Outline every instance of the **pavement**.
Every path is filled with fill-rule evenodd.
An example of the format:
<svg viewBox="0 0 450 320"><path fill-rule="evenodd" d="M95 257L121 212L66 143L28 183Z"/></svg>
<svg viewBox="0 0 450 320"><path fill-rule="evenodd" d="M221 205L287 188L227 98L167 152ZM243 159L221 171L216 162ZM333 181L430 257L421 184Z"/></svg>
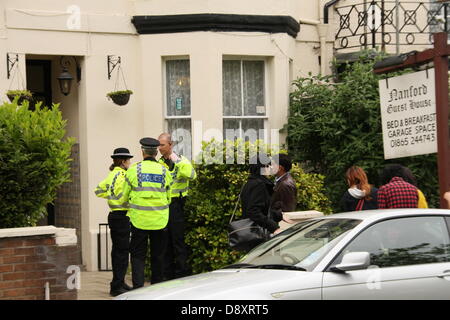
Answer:
<svg viewBox="0 0 450 320"><path fill-rule="evenodd" d="M80 284L80 288L78 291L78 300L111 300L114 298L109 295L110 287L110 282L112 278L112 271L105 271L89 272L81 272ZM132 285L131 279L131 275L126 274L125 280L128 285Z"/></svg>

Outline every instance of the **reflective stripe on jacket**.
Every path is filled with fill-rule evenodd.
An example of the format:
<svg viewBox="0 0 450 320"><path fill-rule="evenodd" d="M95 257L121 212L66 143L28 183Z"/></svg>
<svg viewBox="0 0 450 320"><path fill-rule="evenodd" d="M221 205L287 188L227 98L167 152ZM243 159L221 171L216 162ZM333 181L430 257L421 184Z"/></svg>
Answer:
<svg viewBox="0 0 450 320"><path fill-rule="evenodd" d="M109 174L107 178L100 182L94 191L97 196L103 198L108 199L108 204L112 212L113 211L124 210L128 210L128 206L127 197L125 197L123 191L124 191L125 177L126 172L123 168L119 167L115 167Z"/></svg>
<svg viewBox="0 0 450 320"><path fill-rule="evenodd" d="M180 197L180 193L184 197L188 195L189 185L189 181L196 178L196 174L195 170L192 165L191 161L190 161L185 157L181 155L178 161L174 163L174 168L171 172L172 177L173 181L171 187L171 197ZM165 163L163 158L159 158L159 162L167 168L168 168L167 164Z"/></svg>
<svg viewBox="0 0 450 320"><path fill-rule="evenodd" d="M129 207L128 215L134 227L145 230L160 230L167 226L169 213L170 195L170 186L172 178L168 170L163 166L154 160L146 160L134 164L126 171L126 183L124 189L124 195L128 197Z"/></svg>

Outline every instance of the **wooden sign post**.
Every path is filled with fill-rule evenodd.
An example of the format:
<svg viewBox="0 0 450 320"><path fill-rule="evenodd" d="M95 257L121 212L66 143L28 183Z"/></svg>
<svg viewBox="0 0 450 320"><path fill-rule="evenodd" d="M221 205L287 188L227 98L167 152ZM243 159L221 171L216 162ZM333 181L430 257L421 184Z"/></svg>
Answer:
<svg viewBox="0 0 450 320"><path fill-rule="evenodd" d="M440 191L440 208L447 208L447 202L443 199L443 195L446 191L450 191L450 160L449 137L449 109L448 68L448 57L450 54L450 47L447 43L447 33L442 32L433 34L434 48L419 52L410 55L402 62L394 65L376 68L373 70L377 74L387 73L410 67L422 65L433 61L435 73L436 110L438 161L438 171Z"/></svg>

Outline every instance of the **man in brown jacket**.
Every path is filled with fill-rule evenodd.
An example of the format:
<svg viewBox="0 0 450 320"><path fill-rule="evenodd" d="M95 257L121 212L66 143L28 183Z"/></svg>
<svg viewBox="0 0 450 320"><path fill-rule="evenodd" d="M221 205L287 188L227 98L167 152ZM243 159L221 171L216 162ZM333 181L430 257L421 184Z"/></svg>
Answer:
<svg viewBox="0 0 450 320"><path fill-rule="evenodd" d="M276 177L275 181L274 192L271 198L271 211L274 216L282 219L282 212L291 212L296 210L297 200L297 190L295 182L289 172L292 167L292 162L289 156L285 154L280 154L273 158L274 163L275 162L274 166L277 171L275 175Z"/></svg>

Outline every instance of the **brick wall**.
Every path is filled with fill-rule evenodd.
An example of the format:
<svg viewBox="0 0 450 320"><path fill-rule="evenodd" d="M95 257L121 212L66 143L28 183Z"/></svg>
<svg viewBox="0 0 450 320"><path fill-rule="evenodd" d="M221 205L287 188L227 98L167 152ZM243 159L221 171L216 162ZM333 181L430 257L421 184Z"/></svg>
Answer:
<svg viewBox="0 0 450 320"><path fill-rule="evenodd" d="M72 146L70 168L70 181L61 185L57 191L54 207L55 221L55 227L73 228L76 229L76 233L78 240L78 244L81 249L82 245L81 240L81 196L80 173L80 167L79 146L78 142ZM81 250L80 250L80 264L81 262Z"/></svg>
<svg viewBox="0 0 450 320"><path fill-rule="evenodd" d="M0 238L0 300L12 299L41 300L45 299L45 285L48 281L50 290L50 300L77 300L77 289L67 289L67 279L72 275L66 272L69 265L77 265L79 254L79 250L77 244L61 246L57 245L54 234L43 235L25 236Z"/></svg>

